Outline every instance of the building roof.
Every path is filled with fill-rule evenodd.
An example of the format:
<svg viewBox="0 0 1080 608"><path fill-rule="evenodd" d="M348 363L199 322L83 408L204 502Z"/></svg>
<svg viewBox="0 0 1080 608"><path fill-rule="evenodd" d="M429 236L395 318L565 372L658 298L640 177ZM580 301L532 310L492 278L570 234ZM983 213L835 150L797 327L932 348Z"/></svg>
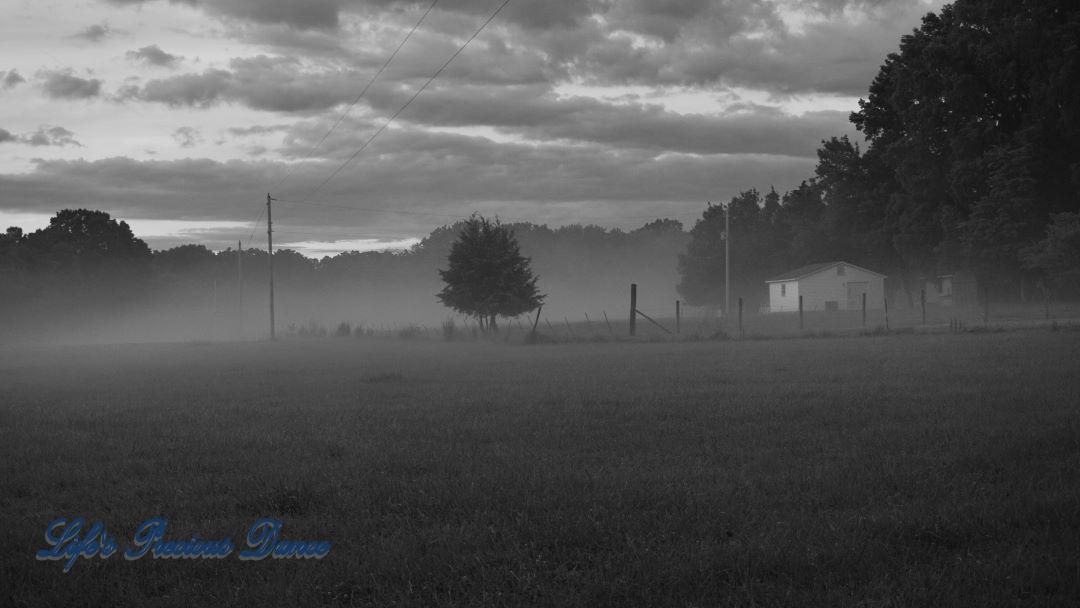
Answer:
<svg viewBox="0 0 1080 608"><path fill-rule="evenodd" d="M884 278L886 275L852 264L842 261L829 262L819 263L803 266L770 278L765 281L767 283L797 280L810 275L814 274L841 264L862 270L866 272L880 276Z"/></svg>

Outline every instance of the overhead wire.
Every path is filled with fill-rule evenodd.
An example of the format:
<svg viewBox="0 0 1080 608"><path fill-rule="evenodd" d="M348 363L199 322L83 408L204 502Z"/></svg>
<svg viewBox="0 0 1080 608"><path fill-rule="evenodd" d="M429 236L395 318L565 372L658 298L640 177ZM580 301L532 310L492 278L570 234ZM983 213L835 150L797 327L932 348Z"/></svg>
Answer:
<svg viewBox="0 0 1080 608"><path fill-rule="evenodd" d="M279 203L290 205L311 205L363 212L396 214L430 218L459 219L460 214L443 214L427 212L418 212L384 208L368 208L309 200L312 196L321 190L365 150L414 102L487 27L512 0L504 0L498 7L413 94L410 98L395 111L361 146L300 200L290 199L273 199ZM276 190L296 169L299 164L309 159L314 153L342 123L350 111L364 96L373 84L386 69L434 8L438 0L432 2L391 54L334 124L310 150L300 163L295 163L270 190ZM653 219L655 215L618 217L573 218L582 221L623 220L638 220ZM266 210L262 210L249 237L249 243ZM328 233L305 233L284 231L280 234L303 234L333 236ZM524 222L531 221L525 218L506 218L501 219Z"/></svg>
<svg viewBox="0 0 1080 608"><path fill-rule="evenodd" d="M339 118L311 149L301 161L293 163L289 170L270 188L271 192L276 191L295 171L298 166L310 159L313 154L342 123L353 108L366 94L376 81L383 73L428 16L437 4L438 0L433 0L428 7L397 46L358 94L346 108Z"/></svg>
<svg viewBox="0 0 1080 608"><path fill-rule="evenodd" d="M420 88L370 136L361 146L313 189L303 197L305 201L309 199L335 177L358 156L406 109L423 93L426 89L465 49L497 16L512 0L505 0L481 25L427 80Z"/></svg>
<svg viewBox="0 0 1080 608"><path fill-rule="evenodd" d="M253 237L261 222L262 217L265 212L265 208L260 208L260 211L254 223L253 224L251 232L245 244L245 248L250 244Z"/></svg>

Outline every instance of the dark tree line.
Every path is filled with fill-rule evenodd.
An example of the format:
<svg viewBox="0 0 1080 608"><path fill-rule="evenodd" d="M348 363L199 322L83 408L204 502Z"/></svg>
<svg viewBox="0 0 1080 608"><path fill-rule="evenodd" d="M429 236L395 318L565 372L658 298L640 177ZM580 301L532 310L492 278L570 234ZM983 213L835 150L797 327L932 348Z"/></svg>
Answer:
<svg viewBox="0 0 1080 608"><path fill-rule="evenodd" d="M135 302L145 295L153 270L152 252L146 243L134 236L128 224L114 220L107 213L79 209L59 211L46 228L27 234L17 227L10 227L0 238L0 300L3 312L32 311L38 314L60 314L75 310L83 314L104 310L116 310Z"/></svg>
<svg viewBox="0 0 1080 608"><path fill-rule="evenodd" d="M960 0L926 16L919 28L901 39L899 51L888 56L851 121L866 138L865 151L845 137L824 140L813 177L784 196L747 191L732 199L732 276L741 292L760 293L760 283L772 273L811 262L841 259L880 270L911 290L920 277L961 270L973 272L980 284L1002 292L1022 293L1026 284L1056 291L1077 291L1080 196L1080 5L1073 0ZM693 239L680 263L683 279L679 289L689 301L718 302L723 263L722 209L711 206L692 231Z"/></svg>
<svg viewBox="0 0 1080 608"><path fill-rule="evenodd" d="M26 235L17 227L0 236L0 330L64 323L92 323L104 316L123 317L126 313L167 308L170 314L178 317L211 307L227 317L240 299L258 312L266 302L267 255L265 249L245 249L242 256L243 284L238 286L237 250L214 251L194 243L153 252L127 225L103 212L80 209L59 211L46 228ZM623 294L628 283L649 275L670 285L675 272L675 259L689 238L678 221L657 220L630 232L593 226L572 225L555 228L528 223L509 224L523 255L532 259L532 270L543 279L540 291L558 290L564 300L570 293L593 301L601 290ZM276 282L286 313L290 303L315 312L328 300L334 300L334 313L348 309L357 294L380 295L384 300L419 299L436 304L435 294L440 288L438 270L446 268L452 244L469 221L438 227L418 244L406 251L347 252L314 260L286 248L274 252ZM356 314L365 315L363 306L356 304Z"/></svg>

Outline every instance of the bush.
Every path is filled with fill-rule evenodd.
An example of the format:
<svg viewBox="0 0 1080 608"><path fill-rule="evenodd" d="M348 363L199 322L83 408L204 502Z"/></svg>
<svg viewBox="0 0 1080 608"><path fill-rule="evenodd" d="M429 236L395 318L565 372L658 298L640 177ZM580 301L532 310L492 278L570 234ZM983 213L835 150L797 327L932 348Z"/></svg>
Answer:
<svg viewBox="0 0 1080 608"><path fill-rule="evenodd" d="M303 325L298 328L297 333L299 336L310 337L327 337L327 332L326 328L314 320L310 320L307 324Z"/></svg>
<svg viewBox="0 0 1080 608"><path fill-rule="evenodd" d="M339 324L334 333L335 337L348 337L352 335L352 328L349 322L343 322Z"/></svg>

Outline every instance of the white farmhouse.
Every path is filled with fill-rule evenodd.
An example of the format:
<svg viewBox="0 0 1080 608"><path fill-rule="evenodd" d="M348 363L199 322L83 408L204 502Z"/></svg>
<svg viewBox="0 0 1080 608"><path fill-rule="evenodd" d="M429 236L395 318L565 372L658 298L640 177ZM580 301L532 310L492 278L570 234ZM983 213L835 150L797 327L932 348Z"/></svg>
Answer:
<svg viewBox="0 0 1080 608"><path fill-rule="evenodd" d="M884 283L885 275L841 261L803 266L767 280L769 291L769 312L790 312L799 310L799 296L803 298L803 309L807 311L824 310L862 310L862 294L866 294L868 309L881 309L884 305Z"/></svg>

